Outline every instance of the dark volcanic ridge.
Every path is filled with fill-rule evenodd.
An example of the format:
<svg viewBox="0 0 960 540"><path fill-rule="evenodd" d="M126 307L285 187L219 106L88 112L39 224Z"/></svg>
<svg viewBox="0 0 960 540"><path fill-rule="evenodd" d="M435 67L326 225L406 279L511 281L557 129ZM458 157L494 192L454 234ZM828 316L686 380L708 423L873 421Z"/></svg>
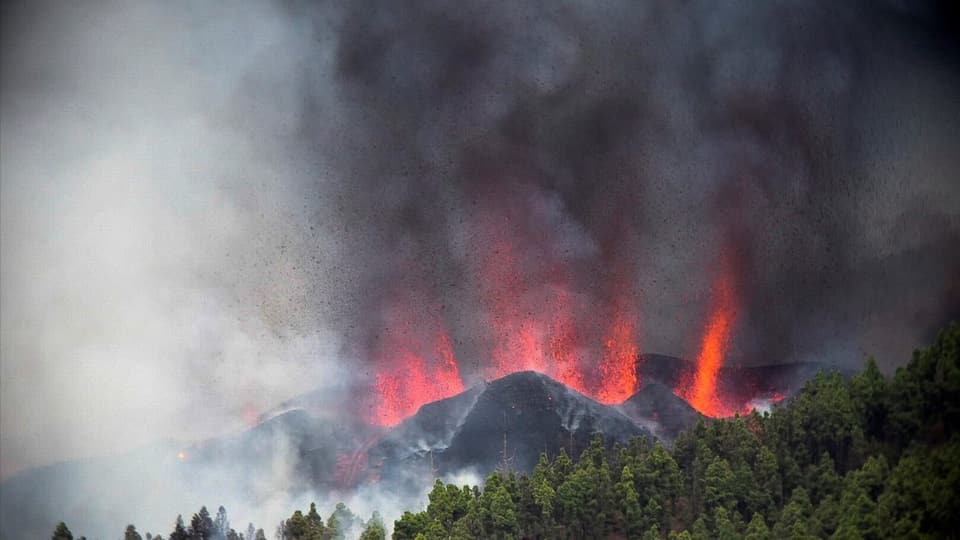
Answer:
<svg viewBox="0 0 960 540"><path fill-rule="evenodd" d="M643 384L640 390L619 406L620 411L637 423L648 428L658 438L670 444L681 431L691 426L704 417L685 401L674 394L670 387L655 381Z"/></svg>
<svg viewBox="0 0 960 540"><path fill-rule="evenodd" d="M320 388L289 400L260 416L260 424L235 436L208 441L190 450L191 460L209 461L235 459L262 462L278 451L277 442L283 440L285 453L294 449L299 473L314 486L343 488L370 481L413 478L470 469L482 476L502 466L521 471L531 471L542 451L554 456L562 448L577 455L597 433L609 444L626 441L633 436L656 437L669 444L684 429L690 427L703 417L672 390L694 372L694 363L666 355L645 354L638 363L638 374L642 382L640 390L620 405L606 406L538 372L520 372L478 385L452 397L423 405L417 413L392 428L373 426L336 411L343 405L331 403ZM793 395L802 384L825 366L815 362L754 367L723 367L718 377L718 392L735 402L747 404L751 399Z"/></svg>
<svg viewBox="0 0 960 540"><path fill-rule="evenodd" d="M166 442L116 457L68 462L26 471L0 483L0 498L7 502L0 509L1 534L13 528L45 534L52 528L51 517L37 513L52 499L68 518L80 528L124 519L114 513L147 484L177 500L202 500L203 494L223 493L223 503L237 504L237 497L255 497L280 490L288 494L342 492L367 484L416 497L437 476L469 472L480 478L497 469L531 472L542 452L554 457L561 449L576 456L599 434L608 446L637 436L656 437L669 444L683 430L703 418L672 391L676 384L691 371L694 364L664 355L643 355L638 370L643 383L639 391L620 405L604 405L538 372L520 372L476 386L449 398L426 404L399 425L389 428L369 425L346 413L319 389L290 400L260 416L259 424L234 434L182 447ZM823 366L814 363L759 367L725 368L720 375L720 390L744 401L772 394L792 395ZM119 486L128 488L105 492L97 486Z"/></svg>
<svg viewBox="0 0 960 540"><path fill-rule="evenodd" d="M489 383L479 385L458 396L424 406L414 415L389 432L369 453L369 462L382 478L394 478L413 470L432 470L439 475L469 468L481 475L503 468L528 472L532 470L541 452L556 455L562 447L569 453L578 454L597 433L609 445L618 442L625 443L633 436L653 437L653 433L615 408L601 404L540 373L527 371L515 373Z"/></svg>

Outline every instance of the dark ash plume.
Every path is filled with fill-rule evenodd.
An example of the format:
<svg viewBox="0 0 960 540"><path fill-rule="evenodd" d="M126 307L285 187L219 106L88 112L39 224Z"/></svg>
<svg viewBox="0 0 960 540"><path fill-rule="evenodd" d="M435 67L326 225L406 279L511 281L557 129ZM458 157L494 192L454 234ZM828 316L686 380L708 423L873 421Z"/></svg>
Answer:
<svg viewBox="0 0 960 540"><path fill-rule="evenodd" d="M735 259L740 305L732 360L754 365L810 359L848 365L876 353L887 366L900 362L957 308L960 189L955 178L960 159L960 109L956 50L923 35L936 12L907 12L867 3L778 3L744 6L690 2L505 4L486 1L454 6L439 2L395 3L370 1L353 4L338 26L334 82L346 130L335 194L353 256L344 268L359 271L353 342L370 339L382 297L392 288L414 283L436 290L444 318L455 328L459 353L469 362L481 362L490 347L479 332L486 308L470 250L491 249L497 241L475 226L477 220L500 220L515 247L523 310L542 311L550 305L537 291L557 279L558 268L590 313L577 315L581 336L599 332L591 327L612 301L615 273L626 271L638 311L641 348L694 355L705 316L709 286L724 253Z"/></svg>

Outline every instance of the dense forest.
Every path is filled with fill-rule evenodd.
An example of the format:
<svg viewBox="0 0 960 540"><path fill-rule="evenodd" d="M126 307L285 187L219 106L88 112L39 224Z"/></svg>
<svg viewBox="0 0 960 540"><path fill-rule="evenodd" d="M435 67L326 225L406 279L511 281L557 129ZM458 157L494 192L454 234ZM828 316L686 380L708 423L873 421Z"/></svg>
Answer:
<svg viewBox="0 0 960 540"><path fill-rule="evenodd" d="M958 538L960 528L960 326L951 323L928 349L916 351L910 362L888 379L871 358L863 371L848 379L836 373L818 373L796 396L767 413L699 423L679 436L672 448L644 439L606 449L598 437L575 461L564 450L552 458L544 454L531 475L505 470L490 474L482 487L450 485L437 480L423 512L406 512L393 526L395 540L496 538L781 539ZM325 521L313 505L306 514L298 510L272 532L280 540L312 540L357 537L367 540L385 538L385 526L377 514L365 523L341 503ZM204 508L186 525L179 517L168 540L263 540L267 535L250 525L244 534L230 529L223 507L213 518ZM62 522L53 535L54 540L73 539ZM128 526L123 540L141 540L133 525Z"/></svg>

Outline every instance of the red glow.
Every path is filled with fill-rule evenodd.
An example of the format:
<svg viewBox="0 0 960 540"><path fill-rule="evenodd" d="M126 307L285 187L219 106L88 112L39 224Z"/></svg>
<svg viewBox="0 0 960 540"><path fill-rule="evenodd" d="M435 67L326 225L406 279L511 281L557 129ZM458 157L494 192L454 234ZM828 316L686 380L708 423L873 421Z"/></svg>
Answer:
<svg viewBox="0 0 960 540"><path fill-rule="evenodd" d="M242 414L243 420L245 424L248 428L256 426L259 423L260 419L259 409L255 405L251 404L248 404L244 406Z"/></svg>
<svg viewBox="0 0 960 540"><path fill-rule="evenodd" d="M452 344L446 332L440 327L430 330L429 326L422 328L413 324L418 318L401 307L387 313L386 319L391 325L384 330L379 342L377 364L379 368L374 377L373 386L375 395L366 419L374 425L393 426L415 413L423 404L453 396L464 390Z"/></svg>
<svg viewBox="0 0 960 540"><path fill-rule="evenodd" d="M381 440L382 434L378 434L363 441L354 440L355 446L354 450L350 452L342 452L337 455L334 473L334 480L338 488L349 488L357 485L365 475L367 481L379 481L376 471L367 471L368 461L368 451Z"/></svg>
<svg viewBox="0 0 960 540"><path fill-rule="evenodd" d="M398 351L393 355L390 368L376 374L374 386L378 395L370 420L375 425L393 426L415 413L421 405L455 395L463 391L464 387L459 375L449 338L443 333L437 337L436 347L429 356L422 356L409 351Z"/></svg>
<svg viewBox="0 0 960 540"><path fill-rule="evenodd" d="M530 313L525 313L519 300L524 292L523 282L512 244L504 238L500 238L483 262L481 273L481 285L490 310L489 324L494 343L491 358L492 362L484 370L486 377L490 379L500 378L513 372L527 370L546 372L546 359L543 346L541 322Z"/></svg>
<svg viewBox="0 0 960 540"><path fill-rule="evenodd" d="M550 368L552 376L561 383L582 393L588 393L585 383L584 376L579 366L579 360L576 349L577 343L576 329L574 324L570 296L566 289L558 289L556 293L556 321L550 332L549 341L549 354L552 361Z"/></svg>
<svg viewBox="0 0 960 540"><path fill-rule="evenodd" d="M476 258L477 281L487 315L488 337L491 343L490 363L481 366L482 375L489 380L527 369L543 373L578 391L607 404L621 403L636 391L638 384L636 369L638 350L636 339L636 314L630 309L629 278L627 272L620 272L614 280L614 307L582 303L572 291L568 262L535 239L548 234L535 231L516 231L511 228L511 215L509 209L500 218L492 219L493 213L478 216L474 225L477 238L483 240L471 249ZM608 312L612 319L607 329L600 331L592 329L593 320L577 321L578 310ZM517 250L517 240L522 240L526 250ZM531 219L519 219L528 224Z"/></svg>
<svg viewBox="0 0 960 540"><path fill-rule="evenodd" d="M574 314L574 298L569 292L567 272L563 261L553 260L548 253L523 254L539 269L547 269L534 277L538 286L527 286L531 276L524 274L524 260L514 246L508 229L509 221L481 220L478 226L479 235L494 246L492 252L483 251L483 246L476 246L476 253L482 255L478 278L489 313L488 321L492 347L490 364L482 369L486 379L494 379L520 371L529 370L543 373L580 392L608 404L621 403L632 395L637 387L635 324L633 311L618 306L606 334L594 346L592 353L583 349ZM584 364L600 367L591 372L584 369ZM529 304L539 305L539 309L529 310Z"/></svg>
<svg viewBox="0 0 960 540"><path fill-rule="evenodd" d="M738 407L729 405L718 392L718 376L728 349L736 317L736 301L732 275L725 259L713 289L712 310L705 328L699 353L696 360L696 371L692 377L687 377L675 391L676 394L688 401L690 405L704 415L712 417L729 417L742 410Z"/></svg>
<svg viewBox="0 0 960 540"><path fill-rule="evenodd" d="M626 314L623 309L618 309L614 317L603 343L603 355L600 365L600 384L596 400L606 404L617 404L623 402L636 392L638 384L636 361L638 357L638 351L635 339L634 319Z"/></svg>
<svg viewBox="0 0 960 540"><path fill-rule="evenodd" d="M470 354L479 355L464 374L460 374L455 352L439 312L426 317L415 309L436 304L423 290L406 292L388 299L382 309L385 329L379 335L374 349L373 402L367 416L370 422L391 427L416 412L421 405L453 395L463 390L462 375L492 380L523 370L538 371L604 404L618 404L629 398L638 389L637 313L631 285L631 267L616 256L622 246L612 235L605 268L616 274L597 281L593 291L573 282L573 261L567 247L550 243L555 225L549 218L530 214L523 202L525 193L512 193L485 201L481 195L477 214L468 217L470 224L466 255L474 298L464 300L477 302L479 316L470 331L478 340ZM422 336L433 333L427 344Z"/></svg>

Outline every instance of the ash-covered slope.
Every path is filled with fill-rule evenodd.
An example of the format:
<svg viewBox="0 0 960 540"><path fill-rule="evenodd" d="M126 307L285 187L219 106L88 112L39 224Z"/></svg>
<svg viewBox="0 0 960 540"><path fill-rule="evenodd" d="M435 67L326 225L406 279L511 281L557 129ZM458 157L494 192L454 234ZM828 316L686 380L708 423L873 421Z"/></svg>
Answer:
<svg viewBox="0 0 960 540"><path fill-rule="evenodd" d="M657 437L671 443L681 431L694 425L702 416L683 399L675 395L670 387L655 381L644 384L638 392L626 400L619 408L623 413L638 423L649 428Z"/></svg>
<svg viewBox="0 0 960 540"><path fill-rule="evenodd" d="M379 472L382 479L400 479L411 472L433 469L440 474L467 469L484 476L502 465L505 458L511 470L531 471L542 451L554 455L562 448L578 454L595 434L599 434L609 445L616 441L625 442L632 436L654 436L614 407L603 405L541 374L533 372L519 372L474 388L458 396L423 407L419 412L396 428L369 451L368 460ZM463 415L455 422L441 420L450 417L448 411L455 409ZM471 401L472 405L466 411L461 406Z"/></svg>

